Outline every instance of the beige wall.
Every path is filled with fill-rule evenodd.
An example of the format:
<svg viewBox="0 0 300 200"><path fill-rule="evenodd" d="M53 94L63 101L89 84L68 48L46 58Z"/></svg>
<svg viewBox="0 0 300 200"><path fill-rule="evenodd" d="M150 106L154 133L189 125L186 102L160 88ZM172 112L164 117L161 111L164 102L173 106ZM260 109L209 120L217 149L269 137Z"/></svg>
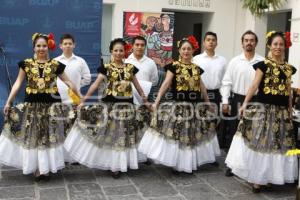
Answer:
<svg viewBox="0 0 300 200"><path fill-rule="evenodd" d="M257 52L264 56L265 48L266 39L265 41L265 35L267 31L267 18L268 17L264 16L260 18L256 18L251 15L249 11L243 10L240 5L237 13L238 17L236 19L238 28L237 28L240 33L244 30L249 28L255 31L260 39L259 43L257 47ZM277 12L292 11L291 32L291 36L295 33L299 33L299 38L300 36L300 0L287 0L283 6ZM300 55L299 57L300 51L300 38L299 42L294 42L292 36L292 42L293 44L289 51L289 63L293 65L298 69L297 73L293 77L293 82L292 86L296 88L300 88ZM238 48L239 44L236 44L236 49Z"/></svg>
<svg viewBox="0 0 300 200"><path fill-rule="evenodd" d="M112 38L122 36L123 32L123 12L126 11L154 12L160 12L164 9L173 10L175 11L194 12L204 13L203 20L206 20L212 23L202 28L204 32L205 31L210 30L218 33L219 41L218 49L217 50L219 54L223 55L229 60L235 53L235 42L231 42L238 40L239 42L240 35L236 36L236 12L231 10L237 7L236 3L240 0L212 0L208 1L204 0L150 0L152 1L144 0L103 0L104 4L114 4L113 13L113 17ZM209 2L209 7L200 7L199 4L195 6L184 5L185 2ZM176 5L176 1L180 3L180 5ZM209 13L206 16L205 13Z"/></svg>
<svg viewBox="0 0 300 200"><path fill-rule="evenodd" d="M203 21L206 21L203 31L211 30L217 33L219 38L219 44L217 50L218 53L224 56L229 60L234 56L242 52L240 39L243 32L250 29L256 32L259 38L259 42L257 48L257 52L262 55L264 55L265 49L265 34L267 30L267 17L257 18L253 17L250 12L242 8L242 2L238 0L163 0L103 0L104 4L113 4L112 34L112 38L122 36L123 26L123 11L160 12L164 9L188 12L198 12L203 13ZM286 4L279 10L292 10L292 17L291 30L292 34L300 32L300 0L287 0ZM299 87L300 89L300 42L293 42L293 45L290 49L289 62L298 68L299 70L293 78L294 80L294 87ZM202 7L198 5L192 6L187 4L194 2L209 2L209 6L204 6Z"/></svg>
<svg viewBox="0 0 300 200"><path fill-rule="evenodd" d="M289 62L294 65L297 69L297 73L293 76L293 87L295 87L300 88L300 39L298 39L298 42L294 41L293 40L293 35L294 33L298 33L300 38L300 0L288 0L286 4L283 6L282 10L292 10L291 28L292 42L293 43L291 47L290 46L289 57Z"/></svg>

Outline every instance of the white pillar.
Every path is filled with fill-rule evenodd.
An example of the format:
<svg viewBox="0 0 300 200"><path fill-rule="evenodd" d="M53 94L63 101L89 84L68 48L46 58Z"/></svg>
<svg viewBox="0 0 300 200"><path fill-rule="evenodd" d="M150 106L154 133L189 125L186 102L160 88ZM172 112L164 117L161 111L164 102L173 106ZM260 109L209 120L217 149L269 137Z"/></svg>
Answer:
<svg viewBox="0 0 300 200"><path fill-rule="evenodd" d="M256 48L256 52L263 56L265 56L266 44L267 23L267 17L268 16L264 15L260 17L261 18L255 17L248 11L248 14L249 12L251 16L248 17L252 19L248 19L251 20L250 25L252 26L251 28L257 35L259 40ZM251 23L252 21L252 25Z"/></svg>

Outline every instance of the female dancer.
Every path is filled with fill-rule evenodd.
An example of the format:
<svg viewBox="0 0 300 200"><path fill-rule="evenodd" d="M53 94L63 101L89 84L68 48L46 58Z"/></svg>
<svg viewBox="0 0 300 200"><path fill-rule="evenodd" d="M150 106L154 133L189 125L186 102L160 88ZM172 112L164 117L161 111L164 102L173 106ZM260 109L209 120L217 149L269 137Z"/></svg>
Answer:
<svg viewBox="0 0 300 200"><path fill-rule="evenodd" d="M155 112L150 127L145 133L139 145L139 151L156 162L173 168L176 174L181 171L191 174L193 170L197 170L198 166L208 163L213 163L216 161L215 156L220 154L220 151L216 135L214 116L209 111L209 102L206 89L201 79L201 75L204 71L199 67L192 63L193 53L198 47L198 44L193 36L182 39L179 43L178 49L180 54L180 59L164 67L167 71L165 79L158 93L158 95L152 107ZM157 109L162 96L163 96L171 86L172 99L167 98L168 102L160 105L159 109ZM204 98L205 102L202 101L201 94Z"/></svg>
<svg viewBox="0 0 300 200"><path fill-rule="evenodd" d="M291 116L291 76L297 71L294 67L284 61L285 45L285 38L283 33L273 31L268 34L267 43L269 50L269 57L253 66L256 72L254 81L248 92L240 111L243 117L239 124L238 129L234 137L225 162L231 168L233 173L252 184L252 189L255 193L260 192L260 185L290 183L297 179L297 156L286 156L285 153L289 150L295 148L295 139L293 135L293 128ZM258 88L257 100L259 104L250 106L248 109L247 104L257 90Z"/></svg>
<svg viewBox="0 0 300 200"><path fill-rule="evenodd" d="M48 53L49 48L54 44L53 36L37 33L33 35L34 58L25 59L19 63L19 73L10 93L4 108L5 122L0 138L0 162L6 165L22 169L24 174L34 173L37 182L42 178L48 180L49 178L49 172L55 173L64 167L64 155L63 143L65 138L64 134L71 121L74 114L71 108L62 105L56 84L57 76L64 82L79 96L79 94L74 86L64 73L65 65L55 60L49 58ZM14 107L11 105L21 86L25 78L26 80L26 87L24 103L20 103Z"/></svg>
<svg viewBox="0 0 300 200"><path fill-rule="evenodd" d="M136 119L136 113L133 104L133 100L131 84L132 82L139 94L143 99L144 103L147 103L147 99L144 94L135 76L138 70L134 65L124 63L125 49L126 44L123 39L119 38L112 40L109 47L113 58L111 62L102 66L98 70L99 74L96 80L90 87L82 102L79 106L81 110L76 121L65 142L65 148L76 161L91 168L98 168L112 171L112 176L117 179L120 175L120 172L126 172L128 168L134 169L138 169L138 155L136 145L138 141L138 122ZM107 86L101 102L87 106L83 106L84 102L93 94L105 80L107 81Z"/></svg>

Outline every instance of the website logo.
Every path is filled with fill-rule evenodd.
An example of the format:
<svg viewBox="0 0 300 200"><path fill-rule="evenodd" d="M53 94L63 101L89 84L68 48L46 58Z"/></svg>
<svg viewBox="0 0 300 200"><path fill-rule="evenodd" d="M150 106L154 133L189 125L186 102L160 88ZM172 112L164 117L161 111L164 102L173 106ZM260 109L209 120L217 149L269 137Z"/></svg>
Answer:
<svg viewBox="0 0 300 200"><path fill-rule="evenodd" d="M79 21L71 20L67 20L65 23L65 28L68 29L76 30L89 31L95 28L95 25L99 23L95 21Z"/></svg>
<svg viewBox="0 0 300 200"><path fill-rule="evenodd" d="M34 6L53 6L59 3L60 0L29 0L29 5Z"/></svg>
<svg viewBox="0 0 300 200"><path fill-rule="evenodd" d="M16 26L24 26L30 22L31 21L27 18L15 17L0 17L0 25Z"/></svg>

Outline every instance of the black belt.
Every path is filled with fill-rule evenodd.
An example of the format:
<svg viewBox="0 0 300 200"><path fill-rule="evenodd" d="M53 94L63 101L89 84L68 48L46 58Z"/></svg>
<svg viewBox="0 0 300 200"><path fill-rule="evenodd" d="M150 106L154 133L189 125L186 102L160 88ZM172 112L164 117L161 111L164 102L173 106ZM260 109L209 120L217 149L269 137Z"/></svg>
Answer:
<svg viewBox="0 0 300 200"><path fill-rule="evenodd" d="M246 95L236 94L238 93L233 93L232 98L233 98L244 101L244 100L246 97ZM257 95L253 95L253 96L250 101L252 101L250 102L256 101Z"/></svg>
<svg viewBox="0 0 300 200"><path fill-rule="evenodd" d="M219 89L213 89L211 90L207 89L207 92L219 93Z"/></svg>
<svg viewBox="0 0 300 200"><path fill-rule="evenodd" d="M236 94L238 93L233 93L232 97L233 96L234 97L241 98L245 98L246 96L247 95Z"/></svg>

